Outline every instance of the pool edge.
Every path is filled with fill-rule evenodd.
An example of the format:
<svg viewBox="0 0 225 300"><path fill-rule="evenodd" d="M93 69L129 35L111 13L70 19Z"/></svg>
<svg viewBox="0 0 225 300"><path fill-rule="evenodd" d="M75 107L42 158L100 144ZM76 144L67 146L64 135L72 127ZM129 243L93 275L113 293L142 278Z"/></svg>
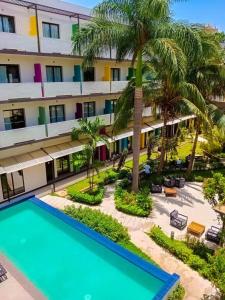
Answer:
<svg viewBox="0 0 225 300"><path fill-rule="evenodd" d="M164 283L163 287L160 290L154 297L153 300L159 300L166 299L168 295L178 284L180 280L180 276L175 273L171 275L158 267L136 255L123 247L114 242L108 238L99 233L82 223L67 215L63 212L56 208L42 201L34 196L28 196L30 197L21 198L14 202L5 204L0 206L0 211L8 208L18 204L25 201L29 201L56 217L68 225L70 225L72 228L81 232L110 250L128 261L144 271L150 275L153 276Z"/></svg>

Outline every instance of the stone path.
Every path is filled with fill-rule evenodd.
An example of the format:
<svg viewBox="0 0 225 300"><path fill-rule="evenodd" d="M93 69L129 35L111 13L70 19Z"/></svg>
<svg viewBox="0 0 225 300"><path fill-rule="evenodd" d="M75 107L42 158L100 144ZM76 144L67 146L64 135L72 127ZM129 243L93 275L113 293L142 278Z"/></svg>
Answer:
<svg viewBox="0 0 225 300"><path fill-rule="evenodd" d="M203 279L199 274L161 248L150 239L145 232L148 232L153 225L155 220L151 217L145 218L141 218L130 216L116 210L114 203L114 198L113 194L115 189L114 184L106 187L105 197L101 205L92 208L94 209L98 209L107 214L111 215L128 228L129 233L133 242L146 253L159 265L166 271L170 273L178 273L181 277L181 284L185 287L186 293L185 300L200 300L205 295L214 295L216 291L208 280ZM73 202L64 198L49 195L42 198L43 201L57 208L62 209L67 205L75 204ZM81 206L77 202L74 206Z"/></svg>

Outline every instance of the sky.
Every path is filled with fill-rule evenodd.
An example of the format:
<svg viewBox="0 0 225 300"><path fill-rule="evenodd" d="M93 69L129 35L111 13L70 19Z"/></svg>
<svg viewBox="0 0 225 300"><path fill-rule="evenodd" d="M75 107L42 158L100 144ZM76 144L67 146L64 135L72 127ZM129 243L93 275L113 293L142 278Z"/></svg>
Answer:
<svg viewBox="0 0 225 300"><path fill-rule="evenodd" d="M221 31L221 30L225 31L225 0L187 0L189 1L179 2L173 5L173 14L175 19L187 22L196 23L200 23L209 24L217 28ZM98 0L64 0L64 1L92 8L100 1Z"/></svg>

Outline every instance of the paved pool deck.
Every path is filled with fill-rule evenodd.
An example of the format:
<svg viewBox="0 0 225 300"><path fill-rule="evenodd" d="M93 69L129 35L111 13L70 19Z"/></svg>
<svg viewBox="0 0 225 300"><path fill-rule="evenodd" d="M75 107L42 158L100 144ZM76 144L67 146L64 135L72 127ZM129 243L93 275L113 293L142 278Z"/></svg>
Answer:
<svg viewBox="0 0 225 300"><path fill-rule="evenodd" d="M177 191L178 194L176 198L172 197L167 199L164 194L158 195L154 195L154 208L152 214L146 218L141 218L127 215L115 209L114 200L114 194L115 186L111 185L107 186L103 202L98 206L91 208L98 209L107 214L111 215L128 228L131 239L137 246L152 257L152 259L166 271L173 274L175 272L181 276L181 283L185 288L186 291L185 300L198 300L202 299L204 295L216 295L216 290L209 281L201 277L197 272L193 270L160 247L149 238L146 232L148 232L153 225L159 225L168 235L174 230L176 238L183 238L186 234L186 229L182 231L177 230L169 225L169 214L173 209L177 209L181 213L185 214L189 216L189 222L194 221L198 221L208 228L212 225L219 225L216 213L212 209L208 203L204 200L202 192L202 187L200 183L187 183L185 188ZM62 197L47 195L42 198L41 200L59 209L63 209L66 205L85 206Z"/></svg>

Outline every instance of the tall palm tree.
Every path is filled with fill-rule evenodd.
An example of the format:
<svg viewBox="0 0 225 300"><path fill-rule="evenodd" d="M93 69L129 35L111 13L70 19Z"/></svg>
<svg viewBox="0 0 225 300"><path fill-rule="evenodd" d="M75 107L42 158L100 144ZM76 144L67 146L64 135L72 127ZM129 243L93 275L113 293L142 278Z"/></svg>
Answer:
<svg viewBox="0 0 225 300"><path fill-rule="evenodd" d="M93 121L89 121L86 119L79 119L79 128L73 128L72 133L72 140L79 140L81 136L85 137L88 140L84 147L83 151L74 154L73 159L74 164L81 166L87 165L87 176L89 179L89 183L91 190L93 187L94 172L96 169L97 173L100 165L100 162L97 160L95 158L96 149L100 143L104 143L108 148L109 142L108 144L108 139L105 135L101 133L105 126L98 117ZM90 174L92 170L92 175Z"/></svg>
<svg viewBox="0 0 225 300"><path fill-rule="evenodd" d="M224 131L225 131L225 117L224 112L217 107L212 102L214 96L218 96L225 95L225 79L224 52L221 46L219 38L217 33L213 33L206 30L205 28L198 27L194 29L198 32L200 37L202 45L202 56L197 59L194 57L189 57L188 63L188 68L187 77L189 81L196 85L203 96L207 104L206 112L209 120L210 120L212 125L214 124ZM202 127L206 127L209 134L209 127L204 123L204 119L198 117L196 121L194 142L193 143L192 152L187 171L187 177L193 169L194 161L200 129Z"/></svg>
<svg viewBox="0 0 225 300"><path fill-rule="evenodd" d="M152 49L153 53L160 53L166 55L171 54L170 44L168 42L168 38L174 37L185 45L187 51L193 47L200 48L199 40L189 27L179 24L171 23L170 16L170 0L105 0L95 8L92 15L94 15L93 22L80 30L80 32L73 37L74 52L78 52L81 47L85 56L84 65L89 65L93 64L94 59L112 48L116 50L116 57L118 61L123 59L130 55L132 56L132 65L135 64L136 70L134 101L134 125L133 148L133 174L132 187L133 191L138 191L139 172L140 138L142 121L143 95L143 84L142 77L143 59L146 52Z"/></svg>

